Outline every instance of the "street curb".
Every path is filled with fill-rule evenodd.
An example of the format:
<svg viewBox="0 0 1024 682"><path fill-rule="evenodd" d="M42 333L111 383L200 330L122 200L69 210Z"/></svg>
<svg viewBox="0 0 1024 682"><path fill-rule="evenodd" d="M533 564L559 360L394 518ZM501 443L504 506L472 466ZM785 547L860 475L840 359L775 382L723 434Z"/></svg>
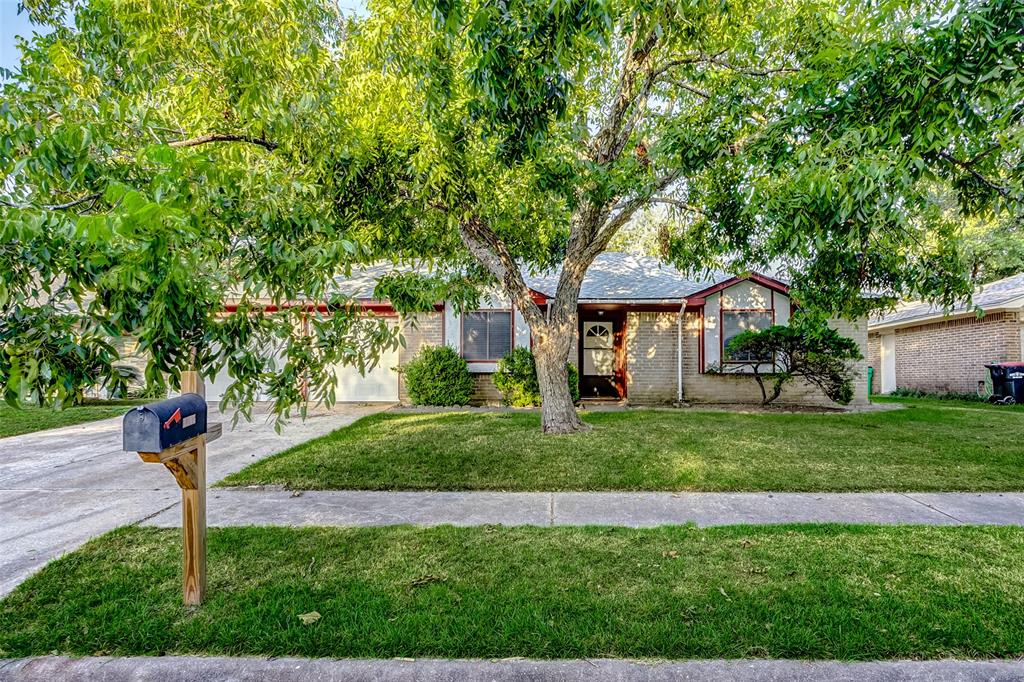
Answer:
<svg viewBox="0 0 1024 682"><path fill-rule="evenodd" d="M399 682L517 682L613 680L617 682L654 682L706 680L746 682L928 682L952 680L959 682L1007 682L1024 680L1024 661L963 661L959 660L858 662L766 660L729 660L650 662L605 659L540 661L520 659L484 660L394 659L380 660L352 659L281 659L169 656L165 657L93 658L43 657L0 661L0 682L61 682L75 680L110 682L280 682L378 682L384 680Z"/></svg>

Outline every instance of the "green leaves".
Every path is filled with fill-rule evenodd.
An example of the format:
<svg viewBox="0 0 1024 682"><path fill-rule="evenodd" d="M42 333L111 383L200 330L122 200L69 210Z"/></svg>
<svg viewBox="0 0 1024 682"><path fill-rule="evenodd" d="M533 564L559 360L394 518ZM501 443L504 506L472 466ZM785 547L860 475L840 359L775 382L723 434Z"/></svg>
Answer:
<svg viewBox="0 0 1024 682"><path fill-rule="evenodd" d="M191 0L95 0L75 7L73 26L57 20L54 2L36 6L37 18L51 23L52 33L24 44L22 67L0 96L0 334L5 344L0 379L8 392L63 398L93 379L73 365L112 362L103 340L131 333L150 356L149 378L172 381L184 367L224 368L238 380L227 396L243 406L269 394L281 414L303 399L300 377L308 379L313 396L331 400L331 363L372 364L398 332L334 296L334 278L366 262L428 263L445 276L385 278L377 289L404 311L424 310L443 298L470 305L483 285L509 284L470 254L458 231L468 220L488 228L494 252L537 271L571 260L584 269L620 227L645 208L659 249L685 270L763 268L789 275L801 306L857 314L903 294L948 303L968 294L962 233L977 215L1013 222L1022 202L1023 9L1018 0L935 6L906 0L880 4L829 2L593 0L375 2L371 15L351 23L325 0L247 0L210 4ZM865 300L865 287L885 296Z"/></svg>
<svg viewBox="0 0 1024 682"><path fill-rule="evenodd" d="M797 378L819 388L826 397L840 404L848 404L853 398L853 380L856 374L850 363L863 359L859 347L855 341L841 335L822 320L813 316L799 316L786 325L775 325L763 330L747 330L731 338L726 351L729 371L751 372L762 390L763 404L769 404L780 397L786 385ZM766 378L772 382L772 390L768 392L765 385Z"/></svg>
<svg viewBox="0 0 1024 682"><path fill-rule="evenodd" d="M232 395L242 407L269 393L283 415L301 396L302 375L327 376L323 368L333 362L370 362L380 346L394 342L394 331L376 328L354 340L354 313L345 305L322 319L305 320L286 305L305 296L322 298L335 273L369 257L350 218L340 210L334 178L348 145L342 117L334 104L343 72L338 50L344 25L332 4L309 0L255 0L211 6L201 3L98 0L75 8L73 28L46 13L36 16L56 22L50 35L25 44L21 72L5 87L0 122L0 173L9 180L0 191L0 335L4 342L0 378L8 397L67 400L84 386L101 382L103 370L117 359L107 339L132 334L150 360L147 375L152 382L175 382L180 370L197 364L206 372L230 364L241 384ZM314 350L303 329L316 326L327 347ZM253 358L272 347L285 362L266 364ZM236 301L244 321L231 325Z"/></svg>

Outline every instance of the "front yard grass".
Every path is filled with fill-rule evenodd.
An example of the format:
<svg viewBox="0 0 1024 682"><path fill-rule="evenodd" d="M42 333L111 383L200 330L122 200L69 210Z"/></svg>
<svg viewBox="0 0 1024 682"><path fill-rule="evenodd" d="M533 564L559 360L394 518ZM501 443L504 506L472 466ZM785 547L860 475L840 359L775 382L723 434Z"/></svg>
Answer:
<svg viewBox="0 0 1024 682"><path fill-rule="evenodd" d="M1024 490L1024 410L980 405L973 407L944 404L940 401L908 400L904 409L859 414L781 413L743 413L724 411L639 411L586 413L584 419L596 428L587 433L568 436L542 436L536 412L381 413L252 465L225 479L221 485L282 484L293 489L470 490L851 491Z"/></svg>
<svg viewBox="0 0 1024 682"><path fill-rule="evenodd" d="M329 529L245 528L211 529L209 537L209 590L207 603L193 610L181 606L178 531L133 527L113 532L47 566L0 603L0 658L52 653L130 655L195 654L326 657L570 657L701 658L774 657L818 659L965 658L1017 657L1024 653L1024 529L1007 527L812 526L663 527L659 529L487 527ZM316 611L320 620L304 625L298 616Z"/></svg>
<svg viewBox="0 0 1024 682"><path fill-rule="evenodd" d="M59 409L49 406L42 407L31 405L15 408L0 402L0 438L79 424L108 418L124 414L130 406L140 404L138 400L122 400L100 401L87 401L83 404Z"/></svg>

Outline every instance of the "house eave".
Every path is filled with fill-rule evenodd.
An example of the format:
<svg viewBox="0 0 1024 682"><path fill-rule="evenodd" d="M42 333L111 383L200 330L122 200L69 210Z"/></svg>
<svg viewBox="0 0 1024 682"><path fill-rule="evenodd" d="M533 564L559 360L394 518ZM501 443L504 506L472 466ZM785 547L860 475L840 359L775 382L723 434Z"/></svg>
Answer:
<svg viewBox="0 0 1024 682"><path fill-rule="evenodd" d="M973 309L962 308L946 313L936 313L887 322L869 322L868 332L879 332L911 327L969 317L976 315ZM987 307L983 309L984 314L1003 312L1018 312L1024 308L1024 298L1022 298Z"/></svg>

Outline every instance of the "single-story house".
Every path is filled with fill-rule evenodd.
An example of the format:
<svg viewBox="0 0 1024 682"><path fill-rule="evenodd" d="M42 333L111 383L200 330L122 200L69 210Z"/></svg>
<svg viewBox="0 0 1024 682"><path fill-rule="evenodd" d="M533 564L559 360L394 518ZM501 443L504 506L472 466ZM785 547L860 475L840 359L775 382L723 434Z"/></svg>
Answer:
<svg viewBox="0 0 1024 682"><path fill-rule="evenodd" d="M722 363L723 349L730 338L743 330L787 323L792 310L787 283L755 272L739 277L716 272L708 280L694 280L653 258L610 252L600 255L589 269L580 291L578 339L568 359L579 368L582 398L624 401L633 404L671 404L681 402L760 403L760 392L750 375L731 373L728 362ZM458 350L467 362L476 384L475 401L496 403L501 398L491 379L499 360L513 347L531 347L531 333L521 313L500 295L486 297L477 310L460 312L449 302L439 301L433 311L402 320L387 301L374 299L375 281L394 266L372 266L337 282L340 290L358 301L369 314L392 317L401 325L406 345L384 354L377 366L363 375L351 367L337 367L339 401L405 401L407 396L398 367L409 361L424 344L446 344ZM558 272L525 277L541 309L554 297ZM809 386L793 383L779 401L791 404L829 405L833 404ZM866 356L867 321L835 320L834 325L843 334L856 340ZM858 363L854 405L867 403L866 361ZM216 379L206 391L212 400L231 382L229 377Z"/></svg>
<svg viewBox="0 0 1024 682"><path fill-rule="evenodd" d="M897 388L917 389L926 392L950 392L973 393L990 377L985 364L1024 361L1024 272L983 286L974 296L971 304L964 303L950 311L922 302L910 302L900 305L893 312L869 320L868 355L874 374L872 391L886 394Z"/></svg>

